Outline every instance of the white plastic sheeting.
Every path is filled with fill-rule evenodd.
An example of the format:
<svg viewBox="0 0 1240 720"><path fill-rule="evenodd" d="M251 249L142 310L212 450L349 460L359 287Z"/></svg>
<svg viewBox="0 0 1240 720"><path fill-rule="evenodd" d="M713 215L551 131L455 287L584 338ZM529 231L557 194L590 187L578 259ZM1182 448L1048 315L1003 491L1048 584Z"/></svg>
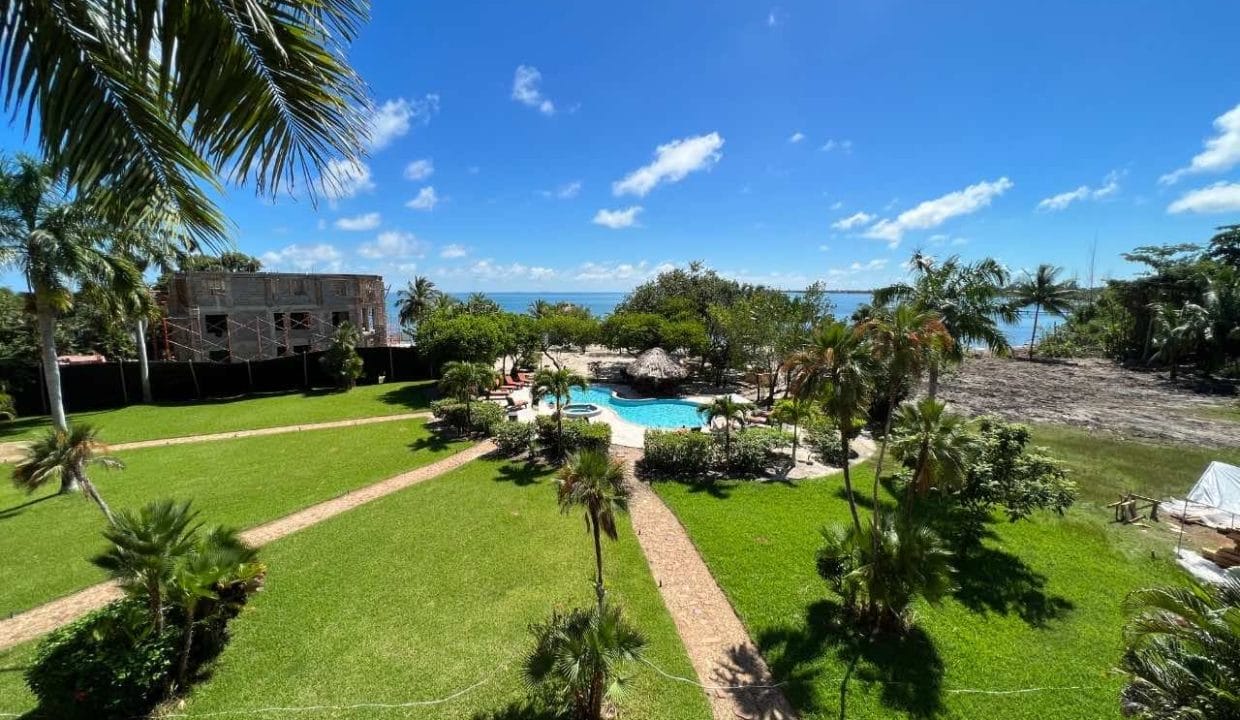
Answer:
<svg viewBox="0 0 1240 720"><path fill-rule="evenodd" d="M1240 467L1214 461L1206 469L1185 498L1170 498L1164 506L1167 513L1182 520L1216 528L1231 529L1240 527Z"/></svg>
<svg viewBox="0 0 1240 720"><path fill-rule="evenodd" d="M1231 579L1240 579L1240 568L1224 569L1191 550L1183 549L1177 553L1177 564L1186 571L1199 580L1213 584L1222 584Z"/></svg>

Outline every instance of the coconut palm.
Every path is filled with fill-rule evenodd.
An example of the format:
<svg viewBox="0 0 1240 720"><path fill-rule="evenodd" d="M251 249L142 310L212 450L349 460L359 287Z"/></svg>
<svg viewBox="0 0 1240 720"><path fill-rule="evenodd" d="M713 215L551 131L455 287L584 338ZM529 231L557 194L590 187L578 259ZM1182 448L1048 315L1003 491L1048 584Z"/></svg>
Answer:
<svg viewBox="0 0 1240 720"><path fill-rule="evenodd" d="M799 428L817 419L822 414L819 408L810 398L790 397L778 400L772 408L771 417L778 423L792 426L793 430L792 439L792 459L795 466L799 441Z"/></svg>
<svg viewBox="0 0 1240 720"><path fill-rule="evenodd" d="M537 371L533 377L531 393L534 398L538 398L550 395L555 399L555 414L557 429L557 449L560 456L564 456L562 414L563 407L571 397L571 389L576 388L584 391L588 386L586 378L568 368L562 368L554 369L544 368Z"/></svg>
<svg viewBox="0 0 1240 720"><path fill-rule="evenodd" d="M592 534L596 561L596 596L601 611L604 600L604 590L601 533L613 540L618 540L616 515L627 510L628 490L625 484L625 469L622 461L612 459L605 453L597 451L583 451L570 456L557 473L557 497L561 511L567 513L577 506L584 509L587 527Z"/></svg>
<svg viewBox="0 0 1240 720"><path fill-rule="evenodd" d="M1010 289L1014 295L1014 306L1019 307L1033 306L1034 312L1032 333L1028 353L1029 358L1033 358L1040 314L1043 312L1060 317L1065 317L1072 309L1079 290L1075 281L1058 279L1063 268L1042 263L1033 274L1026 271L1023 278Z"/></svg>
<svg viewBox="0 0 1240 720"><path fill-rule="evenodd" d="M14 484L27 492L32 492L48 482L59 480L61 494L80 490L101 509L109 523L115 521L110 509L86 473L86 467L92 464L111 469L124 467L120 460L106 454L108 448L97 440L97 431L87 423L76 423L67 430L53 429L24 449L23 456L14 467L12 477Z"/></svg>
<svg viewBox="0 0 1240 720"><path fill-rule="evenodd" d="M350 0L297 0L237 3L223 0L134 2L14 0L6 4L0 28L0 82L5 106L13 115L26 118L44 154L66 173L67 184L80 193L107 183L109 191L94 198L104 217L133 219L156 226L185 226L194 234L220 240L225 236L226 220L208 198L220 185L219 174L237 182L253 181L259 193L274 195L302 181L307 188L339 184L365 148L368 103L365 85L346 60L345 51L367 16L367 4Z"/></svg>
<svg viewBox="0 0 1240 720"><path fill-rule="evenodd" d="M725 459L730 460L731 438L731 429L734 422L744 427L746 412L746 403L739 402L729 395L717 396L709 403L700 407L699 412L705 419L707 425L711 425L717 420L721 420L725 443Z"/></svg>
<svg viewBox="0 0 1240 720"><path fill-rule="evenodd" d="M873 357L863 333L832 320L817 327L805 347L791 356L785 363L793 396L821 401L825 413L835 421L839 429L842 454L844 459L843 476L850 511L855 528L860 531L861 525L852 486L849 462L851 436L858 420L863 417L872 391Z"/></svg>
<svg viewBox="0 0 1240 720"><path fill-rule="evenodd" d="M430 279L423 276L416 276L413 280L407 283L407 287L397 292L397 304L398 318L401 325L408 332L413 335L411 330L429 316L435 305L436 298L440 293Z"/></svg>
<svg viewBox="0 0 1240 720"><path fill-rule="evenodd" d="M68 200L62 179L51 166L28 156L4 161L0 174L0 266L15 267L24 277L33 295L43 369L53 426L66 431L69 425L65 414L55 339L57 319L72 306L75 286L85 285L113 289L119 294L140 286L141 278L135 267L123 257L108 252L103 243L111 230L96 218L87 203L80 200Z"/></svg>
<svg viewBox="0 0 1240 720"><path fill-rule="evenodd" d="M475 398L482 392L491 388L495 383L497 375L493 367L485 363L450 361L444 365L439 385L443 393L465 404L465 418L466 428L472 427L471 407Z"/></svg>
<svg viewBox="0 0 1240 720"><path fill-rule="evenodd" d="M1208 586L1196 583L1135 591L1126 602L1135 614L1125 628L1126 651L1121 667L1130 678L1121 696L1127 714L1158 720L1179 720L1191 718L1240 718L1240 581L1232 578L1217 586Z"/></svg>
<svg viewBox="0 0 1240 720"><path fill-rule="evenodd" d="M103 533L111 546L91 561L119 582L125 593L146 601L155 631L162 631L165 621L166 589L182 561L193 551L201 524L188 502L176 503L170 500L153 501L137 510L124 510L117 514L112 524Z"/></svg>
<svg viewBox="0 0 1240 720"><path fill-rule="evenodd" d="M589 609L578 609L565 613L555 611L548 622L534 625L531 629L536 641L535 646L524 661L526 681L532 686L546 691L558 708L566 710L574 720L602 720L604 701L619 694L624 684L620 674L625 664L638 661L646 642L637 630L625 620L618 607L596 607Z"/></svg>
<svg viewBox="0 0 1240 720"><path fill-rule="evenodd" d="M974 443L973 436L968 432L967 421L964 417L947 411L945 403L926 397L917 402L903 405L896 412L893 446L893 453L904 462L913 461L914 475L909 488L910 495L925 496L933 488L950 488L957 485L964 479Z"/></svg>
<svg viewBox="0 0 1240 720"><path fill-rule="evenodd" d="M1158 303L1150 306L1154 313L1152 321L1155 352L1149 360L1165 363L1170 367L1170 379L1178 378L1179 358L1213 338L1213 327L1209 312L1199 304L1189 302L1178 308L1166 303Z"/></svg>

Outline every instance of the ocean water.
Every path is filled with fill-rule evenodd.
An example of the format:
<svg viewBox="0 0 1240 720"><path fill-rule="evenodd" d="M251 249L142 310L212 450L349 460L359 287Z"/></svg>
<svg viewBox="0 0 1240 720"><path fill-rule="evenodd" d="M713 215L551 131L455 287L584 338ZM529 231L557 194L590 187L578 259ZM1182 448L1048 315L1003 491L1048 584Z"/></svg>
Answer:
<svg viewBox="0 0 1240 720"><path fill-rule="evenodd" d="M527 312L532 303L540 298L554 304L567 302L586 307L595 317L602 317L611 313L628 295L623 292L494 292L485 294L500 305L504 311L519 313ZM861 305L869 302L870 295L861 293L828 293L833 306L833 312L837 318L846 319ZM1017 321L1004 327L1004 334L1012 346L1023 346L1029 342L1033 324L1032 311L1023 311ZM1039 338L1060 322L1058 318L1047 317L1044 313L1039 320ZM394 293L389 299L389 318L396 318ZM450 293L454 297L464 300L471 293Z"/></svg>

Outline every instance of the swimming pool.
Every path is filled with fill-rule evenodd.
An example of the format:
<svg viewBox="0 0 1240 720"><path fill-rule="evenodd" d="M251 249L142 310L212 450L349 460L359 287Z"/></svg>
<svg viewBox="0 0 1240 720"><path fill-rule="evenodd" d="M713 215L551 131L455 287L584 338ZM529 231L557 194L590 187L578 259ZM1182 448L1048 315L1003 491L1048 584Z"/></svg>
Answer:
<svg viewBox="0 0 1240 720"><path fill-rule="evenodd" d="M623 419L642 426L654 428L666 428L699 427L705 424L699 412L699 404L685 400L673 399L647 399L635 400L625 399L614 396L612 387L604 385L591 385L585 390L572 388L569 402L573 404L591 404L612 409ZM555 405L554 398L548 396L543 400L549 405Z"/></svg>

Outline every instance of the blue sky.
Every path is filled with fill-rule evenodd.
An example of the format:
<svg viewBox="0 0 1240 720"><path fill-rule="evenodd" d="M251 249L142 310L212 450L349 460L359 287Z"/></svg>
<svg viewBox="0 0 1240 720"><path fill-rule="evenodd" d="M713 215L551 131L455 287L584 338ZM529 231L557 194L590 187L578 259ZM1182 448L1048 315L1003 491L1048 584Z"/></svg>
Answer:
<svg viewBox="0 0 1240 720"><path fill-rule="evenodd" d="M335 200L258 199L247 188L231 190L219 201L236 224L235 243L274 269L375 272L394 286L423 273L448 290L626 290L663 266L698 259L731 276L793 289L821 279L834 288L868 288L900 276L911 250L996 257L1015 270L1050 261L1085 279L1095 236L1098 277L1123 277L1135 271L1118 256L1135 245L1206 240L1214 226L1240 219L1240 48L1233 42L1240 9L1236 3L1099 2L935 3L889 0L793 3L413 3L379 0L351 56L375 97L375 144L363 167L339 169ZM14 150L24 143L18 128L0 128L0 145Z"/></svg>

